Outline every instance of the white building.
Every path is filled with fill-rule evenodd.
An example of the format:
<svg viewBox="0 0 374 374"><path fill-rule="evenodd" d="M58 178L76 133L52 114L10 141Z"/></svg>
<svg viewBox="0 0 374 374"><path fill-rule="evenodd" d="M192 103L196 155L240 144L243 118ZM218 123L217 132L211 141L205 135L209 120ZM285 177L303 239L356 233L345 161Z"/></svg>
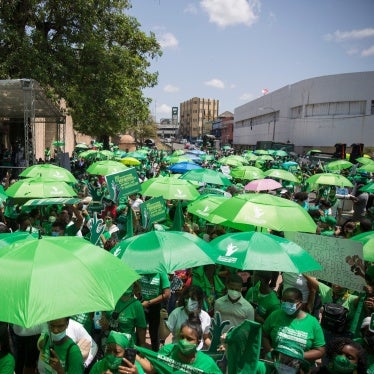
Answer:
<svg viewBox="0 0 374 374"><path fill-rule="evenodd" d="M248 146L255 145L257 141L271 141L295 144L298 150L302 151L304 147L317 147L322 148L333 147L337 143L345 143L348 147L353 143L362 143L366 146L374 146L374 71L324 76L305 80L286 86L234 109L234 119L233 144L239 146Z"/></svg>

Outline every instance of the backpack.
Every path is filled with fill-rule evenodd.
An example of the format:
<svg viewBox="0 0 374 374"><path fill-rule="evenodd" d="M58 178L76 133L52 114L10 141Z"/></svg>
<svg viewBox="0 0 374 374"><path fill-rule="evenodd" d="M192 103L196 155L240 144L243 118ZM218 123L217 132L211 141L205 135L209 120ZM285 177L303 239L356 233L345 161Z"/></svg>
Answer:
<svg viewBox="0 0 374 374"><path fill-rule="evenodd" d="M337 333L341 333L345 331L347 327L347 323L348 309L341 305L336 303L327 303L323 305L321 324L322 328Z"/></svg>

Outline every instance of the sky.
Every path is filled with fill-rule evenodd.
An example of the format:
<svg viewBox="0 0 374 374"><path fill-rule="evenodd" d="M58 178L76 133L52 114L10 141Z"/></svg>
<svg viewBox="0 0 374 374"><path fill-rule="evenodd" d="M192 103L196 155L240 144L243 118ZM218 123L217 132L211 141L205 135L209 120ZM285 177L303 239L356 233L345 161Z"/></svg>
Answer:
<svg viewBox="0 0 374 374"><path fill-rule="evenodd" d="M265 89L270 92L305 79L327 75L374 70L374 0L166 0L131 0L132 7L127 13L136 18L140 24L140 29L147 34L154 32L163 52L162 56L152 61L149 71L159 73L158 86L144 90L144 95L152 99L150 110L157 122L164 118L171 118L171 108L175 106L194 97L219 100L219 114L229 111L234 113L234 109L263 95Z"/></svg>

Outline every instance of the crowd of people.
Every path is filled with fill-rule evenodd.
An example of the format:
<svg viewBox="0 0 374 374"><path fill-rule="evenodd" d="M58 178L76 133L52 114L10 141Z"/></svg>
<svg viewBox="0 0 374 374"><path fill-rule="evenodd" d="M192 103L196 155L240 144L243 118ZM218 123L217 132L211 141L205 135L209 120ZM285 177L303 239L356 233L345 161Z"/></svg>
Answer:
<svg viewBox="0 0 374 374"><path fill-rule="evenodd" d="M88 311L84 314L69 316L29 328L1 322L0 327L0 374L57 373L77 374L82 373L166 373L177 372L196 373L249 372L241 368L233 369L237 364L224 355L231 340L226 338L233 329L245 328L243 323L248 320L261 326L261 349L255 358L259 361L254 373L374 373L374 317L374 265L365 262L365 288L360 292L304 274L234 268L220 265L207 265L165 273L141 274L139 280L123 293L113 311ZM29 207L1 202L0 233L23 231L51 236L81 236L89 239L93 216L92 206L99 197L101 208L95 210L105 227L97 244L108 252L129 235L128 211L132 209L131 235L140 235L151 228L142 226L140 206L148 198L139 194L128 195L120 201L113 201L108 191L105 176L88 174L86 170L90 163L76 153L71 161L71 169L78 181L75 187L80 203ZM288 168L298 179L298 183L283 180L281 189L261 192L270 193L294 201L307 211L317 224L316 234L347 240L358 233L373 231L373 194L360 189L373 181L371 173L356 171L358 165L339 171L353 182L354 188L341 191L335 186L320 185L311 192L305 181L309 176L326 171L325 165L294 154L263 161L254 159L248 163L263 170L281 168L284 163L290 163ZM140 183L155 177L170 175L170 152L150 148L136 168ZM220 225L216 225L188 213L186 200L183 205L184 221L183 230L198 236L209 242L218 236L237 230ZM230 173L230 168L221 169L220 158L235 153L230 149L207 152L201 152L199 162L202 167ZM164 221L154 225L152 229L169 230L172 226L178 201L166 201L167 214ZM232 186L215 188L229 197L246 192L244 186L249 180L234 178ZM4 191L19 178L17 171L5 168L1 182ZM344 211L344 200L352 200L353 211L348 216ZM200 190L217 186L199 185ZM43 162L54 162L50 155ZM282 232L271 231L272 234L282 236Z"/></svg>

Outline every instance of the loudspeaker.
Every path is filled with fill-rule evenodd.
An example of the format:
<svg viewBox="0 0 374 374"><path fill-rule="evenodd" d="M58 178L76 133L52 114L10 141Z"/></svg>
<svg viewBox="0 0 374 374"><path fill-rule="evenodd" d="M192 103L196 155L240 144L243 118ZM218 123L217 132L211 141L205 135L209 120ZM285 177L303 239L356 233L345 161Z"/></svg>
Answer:
<svg viewBox="0 0 374 374"><path fill-rule="evenodd" d="M333 155L334 158L341 159L345 159L346 157L346 144L342 143L339 143L335 144L335 146L336 149L335 152Z"/></svg>
<svg viewBox="0 0 374 374"><path fill-rule="evenodd" d="M362 157L364 153L364 144L362 143L355 143L351 145L352 149L350 155L349 161L353 163L356 163L356 159L359 157Z"/></svg>

